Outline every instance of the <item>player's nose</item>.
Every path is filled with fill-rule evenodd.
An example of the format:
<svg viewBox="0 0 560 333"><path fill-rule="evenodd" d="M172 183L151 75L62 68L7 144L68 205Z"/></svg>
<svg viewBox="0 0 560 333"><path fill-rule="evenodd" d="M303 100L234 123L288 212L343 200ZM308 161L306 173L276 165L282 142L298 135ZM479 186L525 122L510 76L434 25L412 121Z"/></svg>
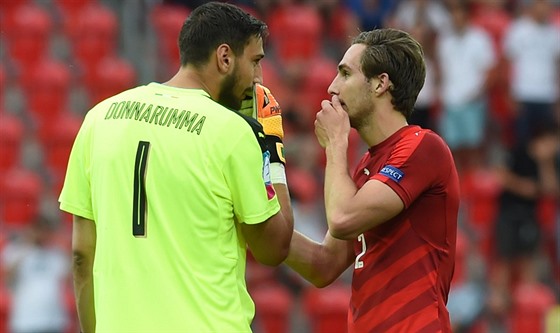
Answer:
<svg viewBox="0 0 560 333"><path fill-rule="evenodd" d="M327 90L327 92L331 95L338 95L339 91L337 86L335 84L335 80L333 80L333 81L329 86Z"/></svg>

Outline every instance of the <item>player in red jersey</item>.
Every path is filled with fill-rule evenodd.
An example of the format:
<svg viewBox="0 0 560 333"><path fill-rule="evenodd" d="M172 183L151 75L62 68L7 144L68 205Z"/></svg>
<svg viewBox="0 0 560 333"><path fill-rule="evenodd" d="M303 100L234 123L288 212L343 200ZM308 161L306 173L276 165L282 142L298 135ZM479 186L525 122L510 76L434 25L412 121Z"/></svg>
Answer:
<svg viewBox="0 0 560 333"><path fill-rule="evenodd" d="M328 231L322 243L315 242L297 232L293 236L287 264L317 287L327 286L339 277L350 265L354 266L348 326L349 332L407 332L451 332L449 316L446 305L454 264L459 194L458 178L452 155L444 141L435 132L406 124L425 78L425 69L422 47L405 32L393 29L381 29L362 33L356 37L338 66L338 73L329 88L333 100L323 101L315 123L316 135L327 156L324 191ZM348 135L351 127L355 128L369 148L351 177L347 161Z"/></svg>

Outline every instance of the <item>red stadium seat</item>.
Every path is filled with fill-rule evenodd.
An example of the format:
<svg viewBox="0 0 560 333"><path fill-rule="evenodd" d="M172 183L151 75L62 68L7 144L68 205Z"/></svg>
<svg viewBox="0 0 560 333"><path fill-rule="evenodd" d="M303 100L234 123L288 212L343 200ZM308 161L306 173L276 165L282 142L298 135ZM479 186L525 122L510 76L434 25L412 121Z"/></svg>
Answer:
<svg viewBox="0 0 560 333"><path fill-rule="evenodd" d="M66 108L69 96L71 80L71 71L67 64L50 59L46 59L26 71L21 81L23 89L23 93L27 104L27 109L32 118L38 122L41 127L44 121L50 121Z"/></svg>
<svg viewBox="0 0 560 333"><path fill-rule="evenodd" d="M158 72L158 77L167 78L179 68L180 62L178 43L178 35L185 20L190 13L190 9L184 6L165 4L158 4L153 7L150 14L150 19L156 33L158 48L158 55L162 61L158 62L161 67Z"/></svg>
<svg viewBox="0 0 560 333"><path fill-rule="evenodd" d="M351 291L350 286L340 283L336 283L328 287L321 289L311 287L307 289L304 295L304 308L309 320L312 333L343 333L347 331L348 310Z"/></svg>
<svg viewBox="0 0 560 333"><path fill-rule="evenodd" d="M103 58L115 56L117 52L117 43L119 31L119 27L116 15L111 8L94 2L82 8L68 21L67 30L73 56L86 76L88 71L95 67Z"/></svg>
<svg viewBox="0 0 560 333"><path fill-rule="evenodd" d="M5 68L1 63L0 66L0 105L3 105L3 101L5 88L6 78L6 73Z"/></svg>
<svg viewBox="0 0 560 333"><path fill-rule="evenodd" d="M322 100L331 98L327 90L330 84L335 77L337 65L334 61L322 56L317 56L300 63L293 62L282 68L283 71L286 75L284 82L286 86L292 87L288 94L290 104L287 105L287 110L291 109L296 117L296 121L300 129L304 131L313 130L316 113L321 109L320 105ZM280 101L281 105L286 105L281 99Z"/></svg>
<svg viewBox="0 0 560 333"><path fill-rule="evenodd" d="M0 2L0 31L2 31L4 35L3 37L6 38L10 29L13 29L13 16L14 16L13 12L18 8L24 5L29 4L30 0L5 0Z"/></svg>
<svg viewBox="0 0 560 333"><path fill-rule="evenodd" d="M293 94L287 86L279 72L278 65L272 60L268 58L262 58L261 63L263 74L263 84L268 87L274 96L278 101L281 107L289 107L293 101Z"/></svg>
<svg viewBox="0 0 560 333"><path fill-rule="evenodd" d="M40 143L44 154L44 163L52 175L54 186L54 193L59 194L62 187L69 157L74 141L82 123L82 119L68 112L63 112L52 120L42 133L43 137L39 138Z"/></svg>
<svg viewBox="0 0 560 333"><path fill-rule="evenodd" d="M288 165L286 169L286 175L289 180L290 184L290 191L293 199L304 204L307 203L311 203L315 202L318 197L320 197L321 189L319 184L310 171L305 170L296 166Z"/></svg>
<svg viewBox="0 0 560 333"><path fill-rule="evenodd" d="M254 258L249 251L247 254L246 277L247 285L249 289L258 288L261 286L270 284L275 283L276 275L275 277L276 272L273 267L266 266L259 263Z"/></svg>
<svg viewBox="0 0 560 333"><path fill-rule="evenodd" d="M359 33L360 29L360 24L357 15L341 1L324 1L318 6L322 6L319 9L322 14L324 35L330 43L331 47L337 48L341 51L346 49L351 44L351 39Z"/></svg>
<svg viewBox="0 0 560 333"><path fill-rule="evenodd" d="M491 253L492 243L492 228L495 222L498 206L498 198L501 188L497 175L491 170L480 168L465 173L460 179L462 192L462 201L466 209L466 220L469 227L476 233L478 245L481 251L487 258Z"/></svg>
<svg viewBox="0 0 560 333"><path fill-rule="evenodd" d="M558 197L554 195L543 195L538 202L537 211L537 215L543 237L542 238L543 249L548 254L551 261L558 263L560 262L559 239L558 240L557 228L559 227L558 220L558 216L560 216L560 207ZM552 272L554 278L560 284L560 269L557 269Z"/></svg>
<svg viewBox="0 0 560 333"><path fill-rule="evenodd" d="M85 7L94 4L98 3L98 0L55 0L54 3L56 7L62 15L72 15L77 13Z"/></svg>
<svg viewBox="0 0 560 333"><path fill-rule="evenodd" d="M554 306L556 302L554 292L546 285L538 283L529 282L518 285L515 289L513 294L512 305L513 310L510 315L510 320L511 326L509 332L514 333L544 332L544 326L546 315Z"/></svg>
<svg viewBox="0 0 560 333"><path fill-rule="evenodd" d="M538 220L540 224L542 229L550 236L554 235L555 230L556 226L556 222L560 212L559 210L560 208L558 204L558 198L553 195L543 195L539 200L537 208Z"/></svg>
<svg viewBox="0 0 560 333"><path fill-rule="evenodd" d="M2 0L4 1L0 1L0 10L3 11L9 11L14 9L19 6L29 3L29 0Z"/></svg>
<svg viewBox="0 0 560 333"><path fill-rule="evenodd" d="M52 28L52 19L48 11L37 5L30 3L16 7L11 11L5 12L2 17L5 41L7 54L14 63L18 70L22 68L33 64L47 55Z"/></svg>
<svg viewBox="0 0 560 333"><path fill-rule="evenodd" d="M73 314L76 309L76 305L75 296L74 290L72 284L67 284L63 291L63 299L65 303L66 311ZM65 332L67 333L80 331L80 327L79 323L78 316L70 316L69 323ZM67 249L68 253L71 253L71 249ZM64 213L67 214L69 213Z"/></svg>
<svg viewBox="0 0 560 333"><path fill-rule="evenodd" d="M131 63L125 59L116 57L108 57L99 62L93 69L88 80L87 88L91 104L93 105L111 96L133 87L136 83L136 73L135 69Z"/></svg>
<svg viewBox="0 0 560 333"><path fill-rule="evenodd" d="M80 12L86 7L98 4L99 0L54 0L54 6L57 15L59 19L57 23L57 28L66 38L71 39L76 34L75 30L80 16Z"/></svg>
<svg viewBox="0 0 560 333"><path fill-rule="evenodd" d="M293 297L287 288L277 283L264 285L251 289L250 293L254 301L256 309L255 320L256 325L259 327L261 332L266 333L286 333L290 332L290 318L293 301Z"/></svg>
<svg viewBox="0 0 560 333"><path fill-rule="evenodd" d="M280 6L271 12L268 19L270 31L270 41L275 50L275 54L282 63L288 63L294 61L298 61L307 60L315 56L319 53L321 47L322 25L321 19L316 9L310 5L294 4Z"/></svg>
<svg viewBox="0 0 560 333"><path fill-rule="evenodd" d="M328 89L337 74L337 63L330 59L318 56L314 58L309 63L304 74L302 85L299 96L301 105L306 105L310 114L311 126L315 119L315 115L321 108L321 104L322 100L330 100L332 96L328 93Z"/></svg>
<svg viewBox="0 0 560 333"><path fill-rule="evenodd" d="M10 308L11 310L11 294L8 288L7 283L3 282L0 285L0 332L9 332ZM5 276L3 271L2 274L2 280L6 282Z"/></svg>
<svg viewBox="0 0 560 333"><path fill-rule="evenodd" d="M19 165L20 155L24 131L24 124L17 118L4 112L0 113L0 174L4 175L7 171L16 167Z"/></svg>
<svg viewBox="0 0 560 333"><path fill-rule="evenodd" d="M0 220L2 223L2 230L11 229L13 230L22 228L35 220L39 213L39 209L43 184L41 178L33 172L16 168L7 172L4 177L0 178Z"/></svg>

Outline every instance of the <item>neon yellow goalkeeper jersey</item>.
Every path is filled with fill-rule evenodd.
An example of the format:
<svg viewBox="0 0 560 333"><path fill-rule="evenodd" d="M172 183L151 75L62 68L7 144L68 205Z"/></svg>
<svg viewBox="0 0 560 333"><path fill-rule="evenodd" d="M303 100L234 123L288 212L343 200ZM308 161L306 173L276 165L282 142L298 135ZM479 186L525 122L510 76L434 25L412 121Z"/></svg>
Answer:
<svg viewBox="0 0 560 333"><path fill-rule="evenodd" d="M252 126L238 114L214 102L206 92L196 89L179 89L155 83L123 92L98 104L87 114L73 147L60 200L61 210L96 221L97 238L94 271L95 308L98 332L249 332L254 312L254 305L246 289L245 280L246 245L236 221L249 224L260 223L279 211L280 207L275 194L263 177L268 163Z"/></svg>

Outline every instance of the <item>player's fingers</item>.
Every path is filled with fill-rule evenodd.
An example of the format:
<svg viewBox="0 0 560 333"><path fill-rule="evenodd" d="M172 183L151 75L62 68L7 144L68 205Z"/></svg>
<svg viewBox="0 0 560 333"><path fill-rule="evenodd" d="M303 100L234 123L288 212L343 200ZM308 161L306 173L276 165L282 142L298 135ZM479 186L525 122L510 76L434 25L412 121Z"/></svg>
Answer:
<svg viewBox="0 0 560 333"><path fill-rule="evenodd" d="M333 106L331 102L332 101L327 100L323 100L321 103L321 111L325 111L330 112L328 111L333 110Z"/></svg>
<svg viewBox="0 0 560 333"><path fill-rule="evenodd" d="M342 108L342 105L341 105L339 97L337 95L333 95L332 98L332 105L335 109Z"/></svg>

